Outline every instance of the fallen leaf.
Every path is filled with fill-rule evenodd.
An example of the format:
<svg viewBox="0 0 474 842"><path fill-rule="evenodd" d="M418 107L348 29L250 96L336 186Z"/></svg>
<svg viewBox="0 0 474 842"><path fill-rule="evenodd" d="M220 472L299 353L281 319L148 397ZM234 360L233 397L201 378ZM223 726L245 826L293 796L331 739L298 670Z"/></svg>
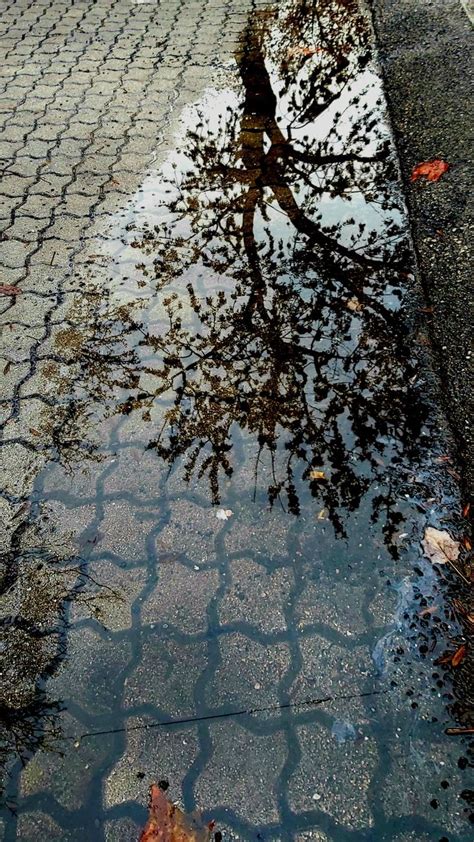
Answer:
<svg viewBox="0 0 474 842"><path fill-rule="evenodd" d="M324 48L315 46L296 46L288 50L288 56L290 57L299 55L302 56L311 56L319 53L324 52Z"/></svg>
<svg viewBox="0 0 474 842"><path fill-rule="evenodd" d="M460 727L453 727L445 729L445 733L448 735L470 735L474 734L474 727L468 727L464 728Z"/></svg>
<svg viewBox="0 0 474 842"><path fill-rule="evenodd" d="M420 611L418 616L421 618L430 615L434 614L437 610L438 609L438 605L432 605L434 606L427 607Z"/></svg>
<svg viewBox="0 0 474 842"><path fill-rule="evenodd" d="M443 463L447 463L451 462L451 457L448 455L441 455L438 457L436 457L435 461L438 463L442 464Z"/></svg>
<svg viewBox="0 0 474 842"><path fill-rule="evenodd" d="M148 820L139 838L139 842L207 842L211 839L209 826L203 825L200 815L187 816L175 805L169 802L160 786L153 784L150 791L150 803Z"/></svg>
<svg viewBox="0 0 474 842"><path fill-rule="evenodd" d="M464 536L462 540L463 545L467 551L471 551L472 549L472 544L469 538L470 537Z"/></svg>
<svg viewBox="0 0 474 842"><path fill-rule="evenodd" d="M467 518L469 516L471 505L469 501L464 507L462 511L462 513L463 517Z"/></svg>
<svg viewBox="0 0 474 842"><path fill-rule="evenodd" d="M317 516L317 519L320 520L326 520L328 512L326 512L328 511L324 508L320 510Z"/></svg>
<svg viewBox="0 0 474 842"><path fill-rule="evenodd" d="M219 520L225 521L231 517L233 513L233 511L229 509L218 509L216 512L216 518Z"/></svg>
<svg viewBox="0 0 474 842"><path fill-rule="evenodd" d="M362 304L356 296L353 296L353 297L346 301L346 307L351 311L355 312L359 312L363 309L363 305Z"/></svg>
<svg viewBox="0 0 474 842"><path fill-rule="evenodd" d="M456 651L453 655L451 661L453 667L457 667L463 660L465 656L466 652L466 645L461 645Z"/></svg>
<svg viewBox="0 0 474 842"><path fill-rule="evenodd" d="M435 660L434 663L435 666L442 665L446 665L450 664L452 659L453 653L451 652L446 652L446 653Z"/></svg>
<svg viewBox="0 0 474 842"><path fill-rule="evenodd" d="M37 436L41 436L41 432L34 428L29 428L29 431L32 435Z"/></svg>
<svg viewBox="0 0 474 842"><path fill-rule="evenodd" d="M447 471L458 483L461 479L461 477L459 473L454 469L450 467L449 467L445 469L447 470Z"/></svg>
<svg viewBox="0 0 474 842"><path fill-rule="evenodd" d="M12 285L4 284L0 284L0 294L9 295L16 295L21 294L22 290L18 287Z"/></svg>
<svg viewBox="0 0 474 842"><path fill-rule="evenodd" d="M320 470L311 470L310 473L310 479L315 480L326 480L326 476L324 471Z"/></svg>
<svg viewBox="0 0 474 842"><path fill-rule="evenodd" d="M447 531L439 530L433 527L426 527L423 543L423 548L426 556L433 564L444 564L456 561L459 556L459 543L452 538Z"/></svg>
<svg viewBox="0 0 474 842"><path fill-rule="evenodd" d="M433 160L420 163L416 166L414 168L411 175L411 181L415 181L424 176L428 181L434 182L438 181L443 174L448 170L450 165L441 159L433 159Z"/></svg>

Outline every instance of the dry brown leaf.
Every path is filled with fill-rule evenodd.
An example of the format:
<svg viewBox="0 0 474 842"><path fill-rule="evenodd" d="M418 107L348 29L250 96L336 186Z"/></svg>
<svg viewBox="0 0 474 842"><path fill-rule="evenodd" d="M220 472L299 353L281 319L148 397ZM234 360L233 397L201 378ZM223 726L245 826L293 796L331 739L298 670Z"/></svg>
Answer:
<svg viewBox="0 0 474 842"><path fill-rule="evenodd" d="M324 52L324 48L315 46L296 46L288 50L288 57L297 56L311 56L319 53Z"/></svg>
<svg viewBox="0 0 474 842"><path fill-rule="evenodd" d="M420 611L418 617L422 618L426 616L434 614L437 610L439 606L435 604L435 605L428 607L427 607Z"/></svg>
<svg viewBox="0 0 474 842"><path fill-rule="evenodd" d="M466 652L466 647L463 643L456 651L452 656L451 663L453 667L457 667L463 660L465 656Z"/></svg>
<svg viewBox="0 0 474 842"><path fill-rule="evenodd" d="M148 820L139 838L139 842L207 842L211 839L210 827L204 825L199 815L188 816L182 812L180 808L168 801L162 787L153 784L150 791L150 803Z"/></svg>
<svg viewBox="0 0 474 842"><path fill-rule="evenodd" d="M12 285L4 284L0 284L0 294L9 295L16 295L21 294L22 290L18 287Z"/></svg>
<svg viewBox="0 0 474 842"><path fill-rule="evenodd" d="M353 312L360 312L363 308L362 304L356 296L353 297L346 301L346 308Z"/></svg>
<svg viewBox="0 0 474 842"><path fill-rule="evenodd" d="M310 479L315 480L320 480L318 481L326 480L326 476L324 471L320 470L311 470L310 473Z"/></svg>
<svg viewBox="0 0 474 842"><path fill-rule="evenodd" d="M448 735L454 735L452 736L461 735L470 735L474 734L474 727L468 727L465 728L461 727L452 727L450 728L446 728L445 733Z"/></svg>
<svg viewBox="0 0 474 842"><path fill-rule="evenodd" d="M417 312L419 312L425 314L433 314L434 311L432 306L423 307L417 308Z"/></svg>
<svg viewBox="0 0 474 842"><path fill-rule="evenodd" d="M467 518L469 516L471 505L469 501L463 508L462 512L463 516L463 517Z"/></svg>
<svg viewBox="0 0 474 842"><path fill-rule="evenodd" d="M441 665L447 665L451 664L452 660L453 653L449 651L448 651L434 661L434 665L436 666Z"/></svg>
<svg viewBox="0 0 474 842"><path fill-rule="evenodd" d="M433 160L420 163L416 166L414 168L411 175L411 181L415 181L423 177L430 181L434 182L438 181L443 174L448 170L450 165L441 159L433 159Z"/></svg>
<svg viewBox="0 0 474 842"><path fill-rule="evenodd" d="M459 543L452 538L447 531L439 530L433 527L426 527L423 543L423 548L426 556L433 564L445 564L451 562L456 562L459 556Z"/></svg>

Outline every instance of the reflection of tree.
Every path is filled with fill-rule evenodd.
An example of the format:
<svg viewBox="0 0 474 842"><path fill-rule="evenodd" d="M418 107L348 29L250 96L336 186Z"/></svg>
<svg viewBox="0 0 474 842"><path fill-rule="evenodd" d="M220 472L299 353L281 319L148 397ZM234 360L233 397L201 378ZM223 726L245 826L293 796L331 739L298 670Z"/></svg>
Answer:
<svg viewBox="0 0 474 842"><path fill-rule="evenodd" d="M252 15L236 58L244 97L217 118L205 106L197 113L196 124L185 136L182 153L164 179L167 195L162 223L134 242L152 265L160 290L168 290L162 302L165 315L158 330L124 317L141 353L154 352L154 367L141 370L153 374L155 387L141 390L130 346L123 370L114 383L135 390L121 406L123 412L169 398L162 429L150 444L169 464L183 458L185 478L208 476L215 502L219 500L220 477L232 474L233 431L237 425L256 452L255 478L264 463L272 473L267 489L270 501L280 498L296 514L305 486L324 503L337 530L342 531L341 508L355 509L373 479L386 474L416 433L408 407L407 383L411 377L397 302L405 251L386 138L370 82L367 26L351 0L311 3L290 2L278 19L272 12ZM389 492L381 492L374 504L395 524ZM326 480L311 479L316 470L325 471Z"/></svg>
<svg viewBox="0 0 474 842"><path fill-rule="evenodd" d="M82 559L61 559L37 547L22 552L19 548L15 559L0 557L0 568L8 572L0 581L3 610L0 626L2 661L1 667L2 681L0 688L0 799L11 761L19 759L24 766L39 747L44 751L57 751L57 741L61 734L60 716L61 702L49 699L42 686L46 679L53 675L66 654L69 606L73 603L80 606L86 617L92 614L99 622L106 603L123 599L121 595L110 587L95 580L87 571L87 563Z"/></svg>
<svg viewBox="0 0 474 842"><path fill-rule="evenodd" d="M24 766L37 750L50 751L58 753L57 741L61 734L59 723L59 716L62 708L60 703L48 699L43 691L38 690L33 700L21 708L16 708L0 705L0 769L5 772L12 758L18 758ZM10 804L8 798L4 798L3 791L5 783L0 780L0 802L11 809L15 810L15 803Z"/></svg>

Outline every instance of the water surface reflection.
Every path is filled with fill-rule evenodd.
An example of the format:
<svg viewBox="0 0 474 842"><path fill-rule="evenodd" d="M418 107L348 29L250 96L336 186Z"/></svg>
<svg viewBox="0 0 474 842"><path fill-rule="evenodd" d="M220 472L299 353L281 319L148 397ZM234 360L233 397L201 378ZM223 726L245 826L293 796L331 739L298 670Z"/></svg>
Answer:
<svg viewBox="0 0 474 842"><path fill-rule="evenodd" d="M287 14L261 12L251 17L236 57L238 72L233 90L211 91L188 113L177 153L172 154L158 175L144 182L145 205L128 225L123 248L108 246L117 266L111 297L120 301L96 338L100 351L90 356L92 377L113 387L116 410L126 414L140 410L154 429L148 446L171 465L179 465L185 480L207 477L214 504L220 503L222 481L231 478L236 437L242 440L253 463L255 497L265 488L269 500L298 515L302 498L310 494L325 508L338 534L344 534L345 513L357 509L363 496L372 488L373 519L382 516L388 542L402 519L397 504L402 460L419 452L425 412L416 390L416 368L406 344L407 318L399 303L409 274L406 225L381 104L381 83L371 67L367 25L345 2L309 16L304 4L290 4Z"/></svg>

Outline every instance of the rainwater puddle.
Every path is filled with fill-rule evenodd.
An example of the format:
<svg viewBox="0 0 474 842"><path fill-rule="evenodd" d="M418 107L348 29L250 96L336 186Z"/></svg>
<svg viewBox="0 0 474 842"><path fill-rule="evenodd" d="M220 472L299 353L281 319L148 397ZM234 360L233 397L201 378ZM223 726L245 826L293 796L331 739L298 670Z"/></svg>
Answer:
<svg viewBox="0 0 474 842"><path fill-rule="evenodd" d="M31 648L21 627L10 644L37 690L8 709L6 840L136 840L145 821L148 786L163 777L188 811L201 806L229 840L459 840L467 838L463 745L443 733L452 720L457 687L433 661L459 633L443 601L444 580L420 554L424 526L452 527L458 503L442 461L443 445L419 358L417 302L405 211L367 19L348 2L306 3L300 0L262 8L250 15L235 56L183 114L175 148L114 219L84 271L92 316L64 332L64 347L77 336L73 411L57 456L38 477L21 558L22 586L36 594L38 633Z"/></svg>

